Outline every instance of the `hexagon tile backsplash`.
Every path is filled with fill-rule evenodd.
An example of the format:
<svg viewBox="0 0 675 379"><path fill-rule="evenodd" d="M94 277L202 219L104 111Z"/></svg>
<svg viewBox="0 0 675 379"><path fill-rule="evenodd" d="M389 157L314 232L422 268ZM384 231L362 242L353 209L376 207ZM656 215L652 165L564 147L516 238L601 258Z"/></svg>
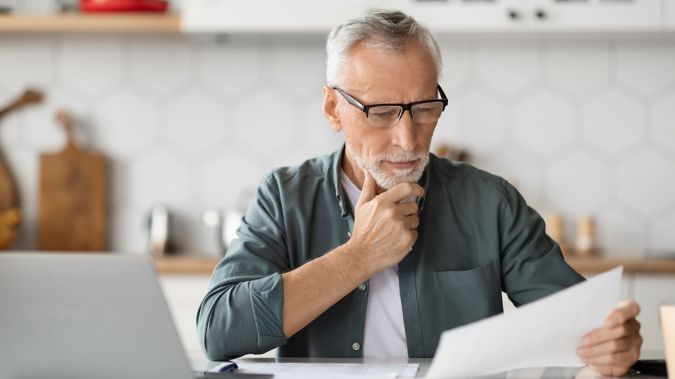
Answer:
<svg viewBox="0 0 675 379"><path fill-rule="evenodd" d="M320 111L324 75L323 39L316 37L231 37L224 41L183 37L75 36L1 36L0 41L0 102L30 84L46 90L47 102L4 119L0 128L0 143L19 180L26 220L17 249L35 248L37 158L41 153L59 148L65 142L53 119L53 110L63 105L79 118L81 143L106 153L111 158L111 249L142 253L146 248L146 217L153 204L163 202L175 215L175 238L179 249L195 253L218 255L216 233L202 225L201 214L210 207L225 210L243 207L263 174L277 166L296 164L307 158L338 149L342 137L330 131ZM444 141L469 150L475 165L510 179L539 213L558 213L564 216L569 244L573 238L577 218L592 213L597 220L597 240L607 257L675 256L675 43L603 40L548 40L504 40L499 43L478 39L443 41L444 76L441 80L451 102L436 130L435 143Z"/></svg>

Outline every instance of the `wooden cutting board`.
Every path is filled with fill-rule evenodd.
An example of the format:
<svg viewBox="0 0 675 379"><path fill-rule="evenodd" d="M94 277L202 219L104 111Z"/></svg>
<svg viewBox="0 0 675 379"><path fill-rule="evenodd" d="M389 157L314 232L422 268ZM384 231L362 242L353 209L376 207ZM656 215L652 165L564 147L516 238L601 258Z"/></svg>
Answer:
<svg viewBox="0 0 675 379"><path fill-rule="evenodd" d="M107 165L105 157L99 153L83 150L76 145L73 134L74 120L62 110L56 114L57 121L63 126L67 136L67 144L61 152L40 155L39 181L38 246L40 250L63 251L105 251L107 243L107 199L108 195L107 180Z"/></svg>
<svg viewBox="0 0 675 379"><path fill-rule="evenodd" d="M0 149L0 250L9 248L15 240L17 236L21 222L21 216L19 194L14 176L8 164L2 151ZM28 89L21 95L4 107L0 108L0 120L9 113L27 105L39 103L43 100L43 95L39 91L32 89Z"/></svg>

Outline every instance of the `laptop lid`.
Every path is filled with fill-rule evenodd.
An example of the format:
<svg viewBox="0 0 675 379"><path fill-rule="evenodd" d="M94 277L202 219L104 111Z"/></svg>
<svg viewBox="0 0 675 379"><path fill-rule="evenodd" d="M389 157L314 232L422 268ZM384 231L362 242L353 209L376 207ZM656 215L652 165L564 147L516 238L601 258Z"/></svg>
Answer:
<svg viewBox="0 0 675 379"><path fill-rule="evenodd" d="M146 379L150 378L185 379L192 378L191 370L158 283L152 262L147 256L87 254L0 253L0 379L40 378L65 379L91 378L106 379Z"/></svg>

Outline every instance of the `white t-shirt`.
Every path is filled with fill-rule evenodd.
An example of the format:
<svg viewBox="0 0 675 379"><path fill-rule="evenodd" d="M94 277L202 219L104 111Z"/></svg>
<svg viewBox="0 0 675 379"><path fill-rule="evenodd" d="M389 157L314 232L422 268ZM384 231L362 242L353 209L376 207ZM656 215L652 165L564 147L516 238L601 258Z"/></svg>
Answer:
<svg viewBox="0 0 675 379"><path fill-rule="evenodd" d="M399 286L398 267L395 265L375 274L369 280L368 298L367 303L363 347L363 357L408 357L407 345ZM342 170L340 176L340 181L353 210L357 203L361 192L351 181Z"/></svg>

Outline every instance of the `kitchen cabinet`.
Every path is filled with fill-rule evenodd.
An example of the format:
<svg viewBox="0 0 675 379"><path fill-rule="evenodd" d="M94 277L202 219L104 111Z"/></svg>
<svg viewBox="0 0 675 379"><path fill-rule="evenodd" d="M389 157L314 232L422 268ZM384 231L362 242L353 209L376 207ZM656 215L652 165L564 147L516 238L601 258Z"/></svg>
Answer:
<svg viewBox="0 0 675 379"><path fill-rule="evenodd" d="M634 299L637 301L641 308L641 314L638 318L642 325L641 332L644 339L643 350L663 350L663 342L660 325L659 310L660 305L665 304L675 304L675 277L671 276L640 275L635 277L633 288Z"/></svg>
<svg viewBox="0 0 675 379"><path fill-rule="evenodd" d="M663 20L663 1L657 0L531 0L527 12L529 16L530 25L533 30L557 30L604 31L628 31L633 30L656 31L664 29Z"/></svg>
<svg viewBox="0 0 675 379"><path fill-rule="evenodd" d="M666 14L666 19L667 29L671 31L675 31L675 1L673 0L665 0L664 8L666 8L664 10Z"/></svg>
<svg viewBox="0 0 675 379"><path fill-rule="evenodd" d="M244 32L259 33L276 32L299 33L325 33L345 20L363 14L367 9L376 8L399 9L420 19L436 33L490 32L517 32L522 33L546 31L559 32L595 32L664 31L664 5L666 0L386 0L347 0L340 2L318 2L310 0L288 0L281 2L270 0L251 0L234 4L224 0L192 0L183 6L182 27L185 32Z"/></svg>
<svg viewBox="0 0 675 379"><path fill-rule="evenodd" d="M402 10L416 18L429 27L435 33L452 32L512 31L524 31L528 22L526 0L493 0L489 1L479 0L449 1L423 1L400 0L391 3L388 7Z"/></svg>
<svg viewBox="0 0 675 379"><path fill-rule="evenodd" d="M334 27L349 19L363 15L369 9L375 8L390 9L399 9L420 19L434 31L470 31L516 29L522 26L522 0L452 0L442 1L408 0L345 0L338 2L320 2L309 0L287 0L282 2L271 0L250 0L234 4L228 1L192 0L183 5L182 27L185 32L228 32L263 33L270 32L293 33L327 33Z"/></svg>
<svg viewBox="0 0 675 379"><path fill-rule="evenodd" d="M634 32L675 31L675 5L672 0L344 0L340 2L320 2L309 0L287 0L283 2L271 0L251 0L235 3L223 0L192 0L183 5L181 15L108 14L69 14L45 16L17 15L0 15L0 32L59 33L181 33L311 33L325 34L333 27L372 8L400 9L416 17L438 34L486 33L591 32Z"/></svg>
<svg viewBox="0 0 675 379"><path fill-rule="evenodd" d="M198 357L202 356L201 347L197 336L196 325L196 313L203 297L208 290L210 277L205 275L165 274L160 276L159 281L166 301L186 354L190 357Z"/></svg>

